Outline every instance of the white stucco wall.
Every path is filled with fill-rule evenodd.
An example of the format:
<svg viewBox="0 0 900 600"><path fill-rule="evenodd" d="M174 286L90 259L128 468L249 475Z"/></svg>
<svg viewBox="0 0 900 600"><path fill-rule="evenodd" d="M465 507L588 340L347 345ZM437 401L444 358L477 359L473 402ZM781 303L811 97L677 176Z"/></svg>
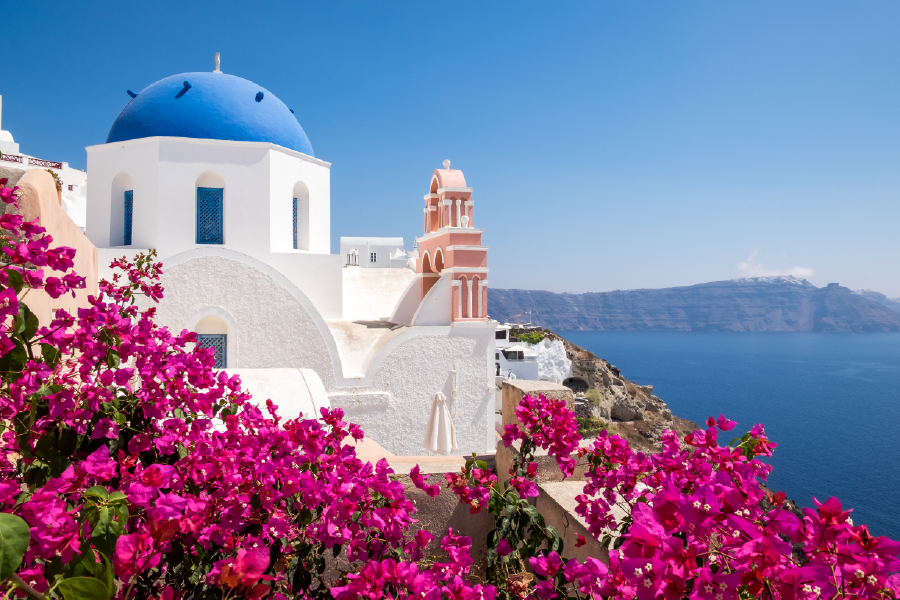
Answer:
<svg viewBox="0 0 900 600"><path fill-rule="evenodd" d="M403 333L403 329L393 329L390 323L373 322L369 321L362 322L344 321L328 321L327 325L334 339L340 360L343 377L348 380L352 379L360 380L365 378L370 369L371 363L380 349L392 339Z"/></svg>
<svg viewBox="0 0 900 600"><path fill-rule="evenodd" d="M453 407L460 454L489 451L495 444L493 429L493 325L485 323L438 327L415 327L392 331L383 329L367 354L358 357L361 373L345 374L333 335L313 304L285 275L247 255L220 249L206 249L206 256L189 252L174 257L161 276L166 295L158 307L158 321L178 332L209 307L217 307L233 319L234 331L229 330L229 366L233 369L311 368L318 374L333 406L345 409L348 420L360 424L370 437L395 454L423 454L422 442L433 397L438 390L451 399L451 370L457 369L457 402ZM276 386L289 386L289 380Z"/></svg>
<svg viewBox="0 0 900 600"><path fill-rule="evenodd" d="M296 296L264 270L250 264L238 254L231 257L212 255L194 257L167 265L162 280L166 294L158 309L158 322L178 331L186 328L197 315L211 307L218 307L233 316L237 331L229 331L229 366L233 368L312 368L320 375L326 387L333 387L335 379L331 352L309 306L304 306Z"/></svg>
<svg viewBox="0 0 900 600"><path fill-rule="evenodd" d="M423 274L414 274L414 277L410 281L400 297L389 320L393 323L403 325L411 325L414 317L422 301L421 293Z"/></svg>
<svg viewBox="0 0 900 600"><path fill-rule="evenodd" d="M343 291L343 321L388 319L393 313L396 305L416 274L405 268L383 268L371 269L345 266L342 270Z"/></svg>
<svg viewBox="0 0 900 600"><path fill-rule="evenodd" d="M439 279L431 288L422 300L412 319L412 324L421 326L436 325L450 325L452 318L451 310L452 302L451 293L455 293L452 284L452 273L442 275Z"/></svg>
<svg viewBox="0 0 900 600"><path fill-rule="evenodd" d="M387 353L378 365L372 364L375 370L371 385L366 388L340 390L330 395L333 406L341 406L346 412L348 420L358 423L377 442L397 455L412 455L427 454L422 445L434 395L439 390L449 401L452 397L453 368L457 371L457 402L449 405L455 428L460 455L492 451L495 446L493 381L487 359L491 356L493 328L426 327L409 329L405 337L401 335L386 346ZM383 390L388 394L371 394L372 389Z"/></svg>
<svg viewBox="0 0 900 600"><path fill-rule="evenodd" d="M251 394L256 405L266 414L266 400L270 399L277 406L277 414L284 420L300 418L309 419L317 419L321 417L320 408L330 408L330 402L318 375L312 369L280 368L273 369L226 369L229 375L239 375L241 379L242 389Z"/></svg>

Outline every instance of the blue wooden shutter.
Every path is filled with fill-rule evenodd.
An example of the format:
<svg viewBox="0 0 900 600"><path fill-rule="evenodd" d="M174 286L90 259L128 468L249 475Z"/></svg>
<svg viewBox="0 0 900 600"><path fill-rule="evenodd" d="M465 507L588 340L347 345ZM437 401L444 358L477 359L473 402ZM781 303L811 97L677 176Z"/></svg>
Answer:
<svg viewBox="0 0 900 600"><path fill-rule="evenodd" d="M133 203L133 191L129 190L124 192L124 228L123 245L128 246L132 244Z"/></svg>
<svg viewBox="0 0 900 600"><path fill-rule="evenodd" d="M201 348L213 348L215 352L215 368L227 368L227 334L197 334L198 344Z"/></svg>
<svg viewBox="0 0 900 600"><path fill-rule="evenodd" d="M298 250L298 203L297 198L293 198L293 248Z"/></svg>
<svg viewBox="0 0 900 600"><path fill-rule="evenodd" d="M223 244L223 188L197 188L197 244Z"/></svg>

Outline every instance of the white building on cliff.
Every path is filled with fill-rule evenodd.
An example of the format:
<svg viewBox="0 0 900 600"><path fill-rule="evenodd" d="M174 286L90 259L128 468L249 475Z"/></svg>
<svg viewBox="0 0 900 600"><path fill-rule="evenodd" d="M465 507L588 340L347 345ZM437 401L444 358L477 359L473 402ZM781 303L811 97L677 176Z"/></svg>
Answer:
<svg viewBox="0 0 900 600"><path fill-rule="evenodd" d="M202 344L216 348L219 365L241 374L250 391L274 395L275 404L297 405L296 395L325 396L332 407L340 407L374 439L395 454L420 454L434 393L441 392L450 400L460 455L494 448L494 328L487 320L486 248L481 246L481 230L473 229L474 202L460 170L436 169L425 192L425 233L417 245L425 248L424 265L406 259L401 238L389 240L390 251L353 249L361 262L351 265L344 254L330 254L330 163L319 159L292 111L269 91L249 81L216 71L182 74L162 79L136 94L113 123L106 143L88 148L87 235L99 249L101 277L112 258L155 247L164 266L165 297L158 308L159 321L175 330L186 328L200 333ZM348 238L348 248L361 240Z"/></svg>

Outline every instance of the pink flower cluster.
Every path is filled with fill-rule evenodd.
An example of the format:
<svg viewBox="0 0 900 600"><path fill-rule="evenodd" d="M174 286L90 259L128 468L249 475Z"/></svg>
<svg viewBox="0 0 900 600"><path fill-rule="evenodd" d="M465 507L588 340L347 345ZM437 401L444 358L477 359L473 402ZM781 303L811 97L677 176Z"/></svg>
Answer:
<svg viewBox="0 0 900 600"><path fill-rule="evenodd" d="M507 448L517 441L524 443L520 453L527 453L527 446L533 445L548 451L549 455L554 457L565 477L572 476L576 462L570 455L577 451L581 436L577 432L578 427L574 412L568 409L564 400L547 399L544 395L535 396L525 395L514 413L523 426L515 424L506 425L502 439Z"/></svg>
<svg viewBox="0 0 900 600"><path fill-rule="evenodd" d="M472 564L471 553L471 538L464 536L454 536L451 528L440 544L450 560L446 563L435 563L431 569L421 570L415 562L388 560L368 562L359 572L347 575L347 585L333 587L330 592L338 600L386 598L424 598L432 600L443 598L458 600L494 600L497 593L495 586L469 583L465 578L469 573Z"/></svg>
<svg viewBox="0 0 900 600"><path fill-rule="evenodd" d="M577 512L586 519L591 533L606 546L613 545L606 564L595 559L563 563L556 552L546 552L528 560L539 581L533 593L542 599L581 594L606 598L721 600L756 597L790 600L822 598L892 598L900 596L900 543L884 537L872 537L865 525L853 526L836 498L816 504L817 509L804 509L802 519L786 508L783 493L771 494L762 485L772 468L755 457L770 455L775 444L768 440L761 425L756 426L733 447L717 445L718 432L730 430L737 424L722 417L707 420L707 430L699 430L685 437L685 448L671 430L663 434L663 452L648 456L632 450L624 439L601 432L588 451L591 466L583 494L577 498ZM529 413L535 411L530 400Z"/></svg>

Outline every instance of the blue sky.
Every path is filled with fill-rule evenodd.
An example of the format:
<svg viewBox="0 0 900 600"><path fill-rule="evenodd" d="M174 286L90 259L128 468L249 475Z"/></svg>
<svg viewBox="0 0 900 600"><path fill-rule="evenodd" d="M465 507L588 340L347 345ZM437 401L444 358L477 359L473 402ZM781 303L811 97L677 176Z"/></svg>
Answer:
<svg viewBox="0 0 900 600"><path fill-rule="evenodd" d="M294 109L319 158L332 162L332 236L335 252L340 235L404 236L408 247L421 231L422 199L432 170L448 157L475 189L476 225L485 229L491 286L575 292L683 285L755 274L798 273L820 286L830 281L900 297L900 8L898 1L560 2L222 2L7 2L3 8L5 58L0 76L4 129L10 130L25 153L85 167L85 146L104 142L113 120L134 92L169 74L212 69L214 52L222 52L222 70L260 83Z"/></svg>

